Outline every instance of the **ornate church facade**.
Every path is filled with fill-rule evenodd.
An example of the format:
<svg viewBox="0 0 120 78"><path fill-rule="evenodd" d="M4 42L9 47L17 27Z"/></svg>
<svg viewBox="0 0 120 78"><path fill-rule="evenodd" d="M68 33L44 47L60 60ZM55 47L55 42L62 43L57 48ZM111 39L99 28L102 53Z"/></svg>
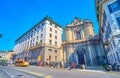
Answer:
<svg viewBox="0 0 120 78"><path fill-rule="evenodd" d="M100 37L99 36L94 34L94 32L92 22L91 22L88 20L87 19L83 21L78 19L79 18L75 18L73 22L71 24L67 24L64 30L65 30L66 39L67 40L62 43L63 48L63 52L64 56L63 56L65 60L63 61L70 64L73 62L79 65L83 64L87 66L96 65L102 65L106 63L105 57L104 48L102 45L102 41Z"/></svg>

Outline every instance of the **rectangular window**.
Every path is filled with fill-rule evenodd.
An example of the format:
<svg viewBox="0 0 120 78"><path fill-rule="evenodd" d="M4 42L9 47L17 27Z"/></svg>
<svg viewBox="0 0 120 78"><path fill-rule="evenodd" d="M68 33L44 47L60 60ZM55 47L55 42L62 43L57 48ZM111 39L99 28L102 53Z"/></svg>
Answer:
<svg viewBox="0 0 120 78"><path fill-rule="evenodd" d="M57 28L57 25L55 25L55 28Z"/></svg>
<svg viewBox="0 0 120 78"><path fill-rule="evenodd" d="M49 62L51 60L51 56L49 56Z"/></svg>
<svg viewBox="0 0 120 78"><path fill-rule="evenodd" d="M52 22L50 22L50 25L52 25Z"/></svg>
<svg viewBox="0 0 120 78"><path fill-rule="evenodd" d="M41 34L41 39L43 36L43 34Z"/></svg>
<svg viewBox="0 0 120 78"><path fill-rule="evenodd" d="M52 40L49 40L49 44L52 45Z"/></svg>
<svg viewBox="0 0 120 78"><path fill-rule="evenodd" d="M44 24L45 23L42 23L42 27Z"/></svg>
<svg viewBox="0 0 120 78"><path fill-rule="evenodd" d="M108 6L110 13L116 12L116 11L120 10L120 5L118 1L115 2L109 5Z"/></svg>
<svg viewBox="0 0 120 78"><path fill-rule="evenodd" d="M55 36L55 39L57 39L57 36Z"/></svg>
<svg viewBox="0 0 120 78"><path fill-rule="evenodd" d="M55 56L55 62L57 60L57 56Z"/></svg>
<svg viewBox="0 0 120 78"><path fill-rule="evenodd" d="M31 35L31 39L33 36L34 35Z"/></svg>
<svg viewBox="0 0 120 78"><path fill-rule="evenodd" d="M38 42L36 42L36 47L38 44Z"/></svg>
<svg viewBox="0 0 120 78"><path fill-rule="evenodd" d="M55 42L55 46L57 46L57 42Z"/></svg>
<svg viewBox="0 0 120 78"><path fill-rule="evenodd" d="M37 34L39 34L39 31L37 31Z"/></svg>
<svg viewBox="0 0 120 78"><path fill-rule="evenodd" d="M41 30L42 33L43 29L43 27Z"/></svg>
<svg viewBox="0 0 120 78"><path fill-rule="evenodd" d="M55 53L57 53L57 50L55 50Z"/></svg>
<svg viewBox="0 0 120 78"><path fill-rule="evenodd" d="M120 17L117 17L116 19L119 27L120 29Z"/></svg>
<svg viewBox="0 0 120 78"><path fill-rule="evenodd" d="M42 40L40 40L40 43L42 43Z"/></svg>
<svg viewBox="0 0 120 78"><path fill-rule="evenodd" d="M36 27L35 30L36 32Z"/></svg>
<svg viewBox="0 0 120 78"><path fill-rule="evenodd" d="M50 31L52 31L52 28L50 26Z"/></svg>
<svg viewBox="0 0 120 78"><path fill-rule="evenodd" d="M55 30L56 35L57 34L57 30Z"/></svg>
<svg viewBox="0 0 120 78"><path fill-rule="evenodd" d="M37 41L39 37L37 35Z"/></svg>
<svg viewBox="0 0 120 78"><path fill-rule="evenodd" d="M30 38L28 35L28 40Z"/></svg>
<svg viewBox="0 0 120 78"><path fill-rule="evenodd" d="M49 52L52 52L52 49L48 49Z"/></svg>
<svg viewBox="0 0 120 78"><path fill-rule="evenodd" d="M52 35L51 32L49 36L50 36L51 39Z"/></svg>
<svg viewBox="0 0 120 78"><path fill-rule="evenodd" d="M33 38L33 43L35 40L35 38Z"/></svg>

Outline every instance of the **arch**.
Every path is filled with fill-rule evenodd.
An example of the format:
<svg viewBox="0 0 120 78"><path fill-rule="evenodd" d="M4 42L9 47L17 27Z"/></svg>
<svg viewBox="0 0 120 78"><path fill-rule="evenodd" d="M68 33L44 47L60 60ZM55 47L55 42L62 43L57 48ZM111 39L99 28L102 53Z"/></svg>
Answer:
<svg viewBox="0 0 120 78"><path fill-rule="evenodd" d="M75 52L77 56L78 65L84 64L85 65L86 58L85 57L86 51L84 46L82 45L78 45L75 51Z"/></svg>
<svg viewBox="0 0 120 78"><path fill-rule="evenodd" d="M77 40L82 38L82 33L80 28L78 31L75 31L76 38Z"/></svg>

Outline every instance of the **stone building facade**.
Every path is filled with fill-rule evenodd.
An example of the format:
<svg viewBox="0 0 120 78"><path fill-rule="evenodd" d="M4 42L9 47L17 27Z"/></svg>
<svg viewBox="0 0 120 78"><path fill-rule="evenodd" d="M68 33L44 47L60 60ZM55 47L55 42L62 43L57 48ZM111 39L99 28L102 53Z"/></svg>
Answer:
<svg viewBox="0 0 120 78"><path fill-rule="evenodd" d="M68 24L67 24L65 28L66 42L65 40L62 44L63 46L64 62L67 63L71 64L73 62L79 65L83 64L86 65L90 66L91 65L100 65L105 64L106 61L105 58L104 48L103 47L102 42L99 36L94 34L94 32L92 22L91 22L88 20L87 19L83 21L78 19L79 18L75 18L73 22L74 23Z"/></svg>
<svg viewBox="0 0 120 78"><path fill-rule="evenodd" d="M45 18L38 23L25 33L21 36L15 41L15 45L14 49L15 57L21 59L25 59L25 61L36 62L40 61L45 62L49 61L50 62L57 62L61 61L60 50L61 45L62 41L62 27L51 19L50 17L46 16Z"/></svg>
<svg viewBox="0 0 120 78"><path fill-rule="evenodd" d="M0 60L8 60L8 56L7 58L8 52L6 51L0 51Z"/></svg>
<svg viewBox="0 0 120 78"><path fill-rule="evenodd" d="M99 27L99 34L102 36L103 42L105 49L106 54L108 61L109 64L117 63L120 64L120 0L95 0L96 9L96 13L98 21Z"/></svg>

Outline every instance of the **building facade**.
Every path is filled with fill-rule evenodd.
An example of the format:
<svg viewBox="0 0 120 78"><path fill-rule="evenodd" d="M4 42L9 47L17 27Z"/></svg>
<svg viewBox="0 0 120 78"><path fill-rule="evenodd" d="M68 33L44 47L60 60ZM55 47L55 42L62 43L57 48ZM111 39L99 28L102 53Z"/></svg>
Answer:
<svg viewBox="0 0 120 78"><path fill-rule="evenodd" d="M14 50L9 50L7 56L8 63L12 64L14 62L12 60L14 52L12 51Z"/></svg>
<svg viewBox="0 0 120 78"><path fill-rule="evenodd" d="M6 51L0 51L0 60L8 60L8 56L7 58L8 52Z"/></svg>
<svg viewBox="0 0 120 78"><path fill-rule="evenodd" d="M60 47L62 42L62 27L51 19L50 17L46 16L43 20L38 23L32 28L20 37L15 41L16 45L15 43L14 51L16 54L16 58L23 59L27 60L25 61L35 62L39 61L48 62L46 61L51 62L57 62L61 61L60 51Z"/></svg>
<svg viewBox="0 0 120 78"><path fill-rule="evenodd" d="M120 63L120 0L96 0L97 14L99 25L99 32L101 35L103 39L103 42L105 47L106 55L108 59L108 63Z"/></svg>
<svg viewBox="0 0 120 78"><path fill-rule="evenodd" d="M65 58L64 62L71 64L73 62L79 65L83 64L87 66L96 65L102 65L106 63L105 55L102 44L101 40L99 36L94 34L94 32L92 22L91 22L87 19L83 21L78 19L79 18L75 18L73 22L71 24L67 24L65 28L66 39L67 40L62 43L63 47L64 60Z"/></svg>

